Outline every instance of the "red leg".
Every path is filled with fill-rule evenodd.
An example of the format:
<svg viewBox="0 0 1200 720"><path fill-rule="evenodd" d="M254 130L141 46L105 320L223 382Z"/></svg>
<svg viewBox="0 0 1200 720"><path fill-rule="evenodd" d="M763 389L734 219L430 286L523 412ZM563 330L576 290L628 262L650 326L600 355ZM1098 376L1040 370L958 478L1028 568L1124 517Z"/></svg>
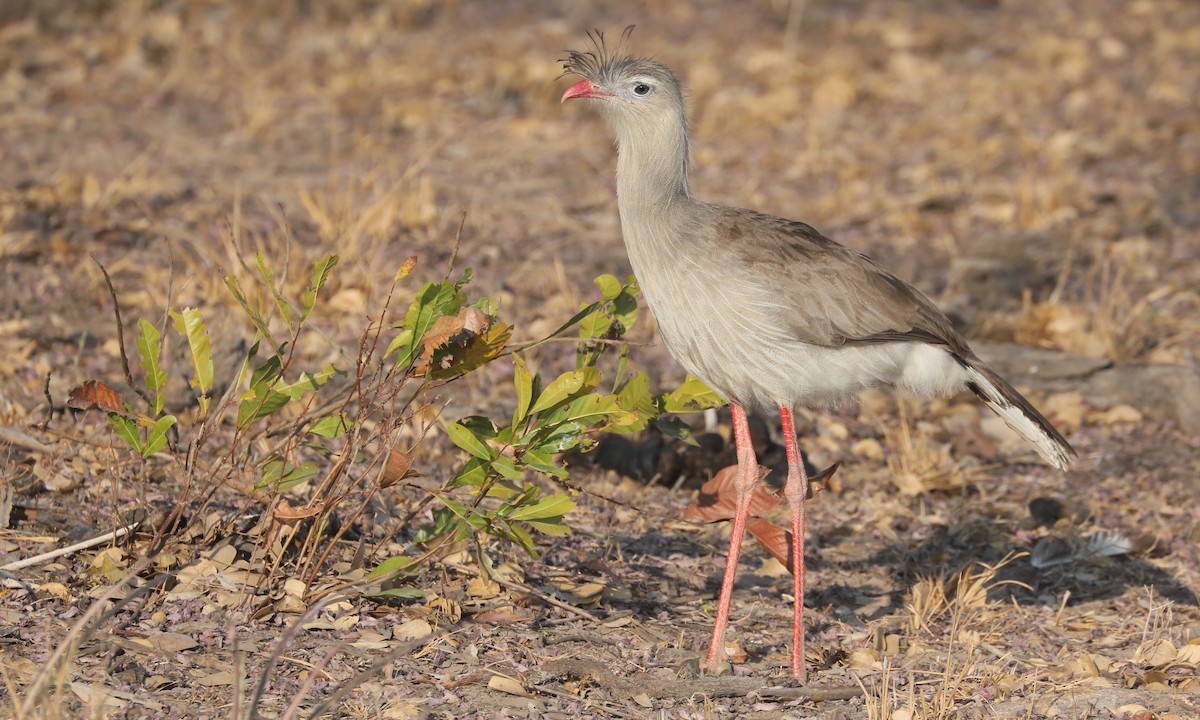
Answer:
<svg viewBox="0 0 1200 720"><path fill-rule="evenodd" d="M806 682L806 671L804 653L803 605L804 595L805 567L804 549L805 539L805 502L808 492L808 479L802 457L799 450L791 412L786 406L780 406L780 414L789 468L784 494L792 511L792 556L794 604L793 611L793 651L791 663L792 674L801 683Z"/></svg>
<svg viewBox="0 0 1200 720"><path fill-rule="evenodd" d="M757 465L746 416L745 409L734 402L731 406L733 421L733 432L738 458L738 467L735 485L737 492L737 506L716 617L710 648L703 667L711 673L724 658L724 639L730 611L730 605L737 565L748 519L752 492L759 478Z"/></svg>

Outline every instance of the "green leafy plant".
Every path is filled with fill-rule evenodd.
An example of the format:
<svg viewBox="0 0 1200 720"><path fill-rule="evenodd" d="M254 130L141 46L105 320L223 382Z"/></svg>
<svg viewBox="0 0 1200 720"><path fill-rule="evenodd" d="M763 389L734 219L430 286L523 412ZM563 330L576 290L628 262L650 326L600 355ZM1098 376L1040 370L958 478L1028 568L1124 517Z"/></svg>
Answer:
<svg viewBox="0 0 1200 720"><path fill-rule="evenodd" d="M559 456L569 450L590 448L599 432L627 433L642 430L652 421L673 435L687 439L687 424L662 416L663 411L703 410L720 399L694 378L672 393L652 397L646 374L628 372L628 345L621 340L638 318L637 288L632 276L623 283L608 274L595 279L601 298L587 305L546 338L511 351L515 405L512 416L503 422L475 414L444 425L447 436L468 458L435 496L443 507L434 513L434 523L418 532L413 541L425 544L439 537L452 541L489 536L506 539L536 555L532 532L556 537L570 532L565 516L576 504L568 494L544 494L532 478L567 478L567 470ZM421 330L440 341L443 337L432 332L440 321L464 307L461 284L426 285L410 308L403 328L390 349L398 352L396 362L420 367L418 357L431 351L428 342L419 350ZM565 334L574 327L579 331L576 367L548 380L530 371L521 353ZM496 359L499 349L485 329L475 335L486 352L472 351L471 342L448 342L433 352L455 360L445 367L434 360L427 372L444 377L462 363L473 369L472 358ZM615 376L608 391L602 389L601 359L613 348L618 348ZM379 576L413 569L410 558L390 558L375 570ZM480 553L483 569L489 565Z"/></svg>

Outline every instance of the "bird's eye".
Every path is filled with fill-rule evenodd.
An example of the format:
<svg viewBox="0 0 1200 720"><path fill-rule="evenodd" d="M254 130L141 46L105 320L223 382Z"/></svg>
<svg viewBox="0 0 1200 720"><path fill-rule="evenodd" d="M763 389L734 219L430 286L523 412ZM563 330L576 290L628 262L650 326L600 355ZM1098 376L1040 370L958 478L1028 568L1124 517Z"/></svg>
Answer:
<svg viewBox="0 0 1200 720"><path fill-rule="evenodd" d="M633 90L634 94L641 96L647 96L652 93L653 88L647 83L640 82L634 85Z"/></svg>

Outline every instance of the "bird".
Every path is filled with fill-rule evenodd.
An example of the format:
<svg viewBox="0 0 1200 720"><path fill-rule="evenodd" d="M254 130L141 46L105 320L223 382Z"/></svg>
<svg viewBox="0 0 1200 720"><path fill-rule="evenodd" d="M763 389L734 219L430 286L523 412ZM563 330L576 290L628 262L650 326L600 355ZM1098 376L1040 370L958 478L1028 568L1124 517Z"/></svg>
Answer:
<svg viewBox="0 0 1200 720"><path fill-rule="evenodd" d="M807 681L803 629L805 500L808 483L792 418L796 409L832 406L871 386L893 386L923 397L970 391L995 412L1049 464L1065 473L1078 456L1072 446L1032 404L972 352L967 342L933 301L866 255L831 240L806 223L700 200L689 190L689 127L680 82L665 64L627 51L631 25L611 47L600 31L588 32L589 46L561 57L563 76L578 78L559 100L587 100L607 120L617 139L616 192L623 241L641 292L657 322L661 341L676 362L730 402L737 450L737 504L709 650L702 667L711 673L723 662L732 588L753 493L760 476L747 422L747 411L779 412L789 465L783 492L791 512L793 588L792 676L801 683Z"/></svg>

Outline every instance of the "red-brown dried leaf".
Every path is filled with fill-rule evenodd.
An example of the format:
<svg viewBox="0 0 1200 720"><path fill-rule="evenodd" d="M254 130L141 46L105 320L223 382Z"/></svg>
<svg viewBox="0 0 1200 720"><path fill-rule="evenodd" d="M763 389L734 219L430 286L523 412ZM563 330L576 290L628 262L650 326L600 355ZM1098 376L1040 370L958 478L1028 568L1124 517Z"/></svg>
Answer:
<svg viewBox="0 0 1200 720"><path fill-rule="evenodd" d="M105 383L94 380L89 380L69 391L67 406L75 410L84 411L96 409L106 412L112 412L125 415L124 406L118 393Z"/></svg>
<svg viewBox="0 0 1200 720"><path fill-rule="evenodd" d="M696 502L682 511L681 515L684 520L699 523L709 523L732 519L736 511L736 488L734 483L737 469L737 465L724 468L701 487ZM771 491L762 483L769 470L759 466L760 479L753 492L750 513L750 517L762 516L783 502L783 498ZM810 478L807 497L811 498L815 491L823 487L840 465L836 463Z"/></svg>
<svg viewBox="0 0 1200 720"><path fill-rule="evenodd" d="M747 524L747 530L771 555L792 572L791 555L792 536L791 532L775 525L762 518L752 518Z"/></svg>
<svg viewBox="0 0 1200 720"><path fill-rule="evenodd" d="M380 477L380 487L384 488L392 486L407 477L416 473L410 472L413 459L409 453L394 448L389 450L387 459L382 473Z"/></svg>
<svg viewBox="0 0 1200 720"><path fill-rule="evenodd" d="M324 510L324 503L319 503L314 506L304 506L300 507L292 506L287 500L283 500L273 509L273 515L274 519L284 525L292 525L301 520L316 516Z"/></svg>
<svg viewBox="0 0 1200 720"><path fill-rule="evenodd" d="M414 376L422 376L428 371L430 364L438 350L452 342L464 346L473 338L488 327L490 321L485 313L477 308L468 306L460 309L457 315L439 317L422 338L422 352L412 371Z"/></svg>
<svg viewBox="0 0 1200 720"><path fill-rule="evenodd" d="M700 488L696 502L683 510L681 514L684 520L697 523L709 523L732 519L736 512L737 491L735 485L737 466L733 465L722 469ZM781 503L782 499L764 486L762 480L770 472L769 468L759 467L759 481L752 494L750 513L751 517L761 515L769 511Z"/></svg>

